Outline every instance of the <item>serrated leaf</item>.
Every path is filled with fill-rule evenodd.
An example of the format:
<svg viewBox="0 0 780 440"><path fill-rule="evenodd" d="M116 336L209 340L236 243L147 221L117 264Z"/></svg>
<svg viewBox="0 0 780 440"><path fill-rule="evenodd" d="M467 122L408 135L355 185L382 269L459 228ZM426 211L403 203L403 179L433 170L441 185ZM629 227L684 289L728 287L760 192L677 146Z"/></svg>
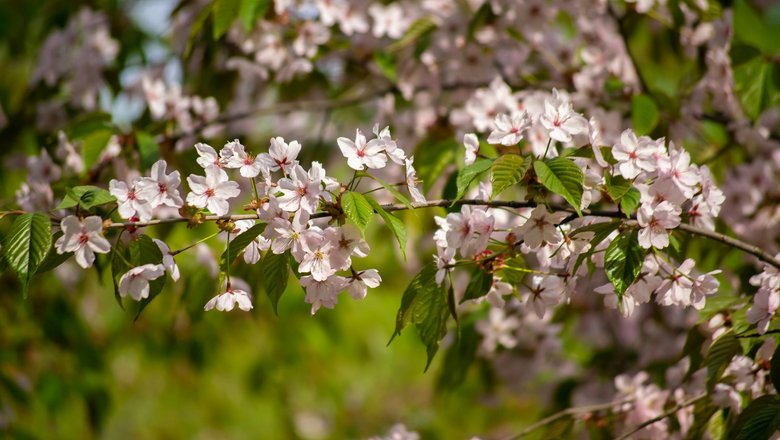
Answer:
<svg viewBox="0 0 780 440"><path fill-rule="evenodd" d="M606 250L604 263L605 271L609 280L613 285L618 296L622 295L626 290L637 278L641 270L646 252L638 243L638 231L636 229L629 231L624 231L610 243Z"/></svg>
<svg viewBox="0 0 780 440"><path fill-rule="evenodd" d="M571 272L576 274L583 261L590 261L589 258L595 250L596 246L604 240L623 223L622 222L614 220L616 221L600 222L591 224L572 231L570 235L573 236L586 232L593 232L594 235L590 242L590 247L587 252L579 255Z"/></svg>
<svg viewBox="0 0 780 440"><path fill-rule="evenodd" d="M507 188L521 181L530 167L532 162L531 156L524 158L521 156L513 154L506 154L498 157L493 163L491 171L492 189L492 197L496 197Z"/></svg>
<svg viewBox="0 0 780 440"><path fill-rule="evenodd" d="M766 440L772 437L780 427L780 396L776 395L764 395L754 400L742 411L728 437L737 440Z"/></svg>
<svg viewBox="0 0 780 440"><path fill-rule="evenodd" d="M225 34L230 28L233 23L239 16L242 0L215 0L213 8L214 12L213 39L216 40Z"/></svg>
<svg viewBox="0 0 780 440"><path fill-rule="evenodd" d="M620 208L623 213L629 218L636 210L639 206L641 197L641 193L637 189L632 187L621 197L620 202Z"/></svg>
<svg viewBox="0 0 780 440"><path fill-rule="evenodd" d="M712 389L734 356L743 354L741 346L733 331L729 330L716 339L709 348L704 360L704 364L707 368L707 385L708 389Z"/></svg>
<svg viewBox="0 0 780 440"><path fill-rule="evenodd" d="M447 290L442 286L437 285L435 279L437 268L433 262L427 264L423 268L407 287L403 295L401 304L396 317L396 327L391 342L395 336L400 335L402 330L410 324L414 324L422 341L426 347L427 355L426 372L429 367L433 358L437 352L440 340L446 335L446 323L449 316L448 295Z"/></svg>
<svg viewBox="0 0 780 440"><path fill-rule="evenodd" d="M472 273L471 277L460 303L470 300L480 298L486 295L492 287L493 281L493 275L478 267Z"/></svg>
<svg viewBox="0 0 780 440"><path fill-rule="evenodd" d="M534 170L541 183L549 190L563 197L574 209L581 217L581 211L580 206L583 193L584 175L581 169L575 163L568 159L557 157L544 162L538 160L534 162Z"/></svg>
<svg viewBox="0 0 780 440"><path fill-rule="evenodd" d="M160 148L154 136L144 131L137 131L135 135L141 163L141 169L146 170L150 168L154 163L160 159Z"/></svg>
<svg viewBox="0 0 780 440"><path fill-rule="evenodd" d="M402 253L404 261L406 261L406 252L407 234L405 225L402 221L382 208L382 206L372 198L368 197L367 199L375 211L377 212L394 235Z"/></svg>
<svg viewBox="0 0 780 440"><path fill-rule="evenodd" d="M659 117L658 107L651 97L647 95L633 95L631 105L631 117L635 132L639 135L649 135L658 123Z"/></svg>
<svg viewBox="0 0 780 440"><path fill-rule="evenodd" d="M466 319L462 324L460 337L455 343L448 347L438 374L436 385L437 390L441 390L454 388L462 384L470 367L475 359L480 340L480 334L475 330L476 314L472 314L470 319Z"/></svg>
<svg viewBox="0 0 780 440"><path fill-rule="evenodd" d="M268 251L263 257L261 261L262 281L263 287L276 315L278 316L278 304L281 297L285 291L288 283L290 252L288 251L282 254L278 254Z"/></svg>
<svg viewBox="0 0 780 440"><path fill-rule="evenodd" d="M366 197L360 193L350 191L342 194L341 199L341 204L343 211L349 220L358 226L362 231L367 226L374 214L374 210Z"/></svg>
<svg viewBox="0 0 780 440"><path fill-rule="evenodd" d="M454 202L461 199L469 188L472 182L491 167L493 161L486 159L482 159L466 167L459 171L456 183L457 185L457 193L456 198L452 201Z"/></svg>
<svg viewBox="0 0 780 440"><path fill-rule="evenodd" d="M46 215L39 213L26 213L17 217L3 242L3 254L8 266L15 271L21 282L23 295L26 299L30 279L46 256L50 249L52 237L50 220Z"/></svg>
<svg viewBox="0 0 780 440"><path fill-rule="evenodd" d="M227 265L232 263L258 235L259 236L264 230L267 224L263 223L257 223L248 229L230 240L230 244L227 250L222 253L220 257L220 266L221 270L227 270ZM227 259L229 254L230 260Z"/></svg>
<svg viewBox="0 0 780 440"><path fill-rule="evenodd" d="M436 23L429 17L422 17L413 22L402 37L391 44L386 49L390 54L414 43L428 33L433 31L436 27Z"/></svg>

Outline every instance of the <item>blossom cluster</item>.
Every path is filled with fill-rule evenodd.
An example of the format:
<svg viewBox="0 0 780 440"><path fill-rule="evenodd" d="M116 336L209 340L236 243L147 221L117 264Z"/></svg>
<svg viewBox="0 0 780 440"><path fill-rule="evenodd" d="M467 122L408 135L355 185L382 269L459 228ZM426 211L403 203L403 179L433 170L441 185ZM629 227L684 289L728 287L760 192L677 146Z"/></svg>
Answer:
<svg viewBox="0 0 780 440"><path fill-rule="evenodd" d="M165 159L152 164L148 176L136 176L129 181L111 179L108 192L115 197L119 216L131 223L147 222L173 209L182 212L189 210L221 217L230 214L231 202L245 194L238 181L231 180L229 172L236 169L240 178L251 182L249 207L266 228L243 249L243 260L248 264L259 263L263 253L284 254L288 252L296 262L301 284L307 291L305 301L311 304L313 314L321 307L334 308L340 293L346 290L355 299L365 298L368 288L378 287L382 279L376 269L355 269L352 258L367 257L370 248L356 225L312 216L328 206L338 206L342 194L354 181L344 184L329 176L320 163L314 162L306 170L297 159L302 145L298 142L276 137L271 139L268 152L252 154L237 140L229 142L218 151L204 143L196 143L197 162L203 170L203 175L193 174L185 178L190 189L184 198L180 191L182 180L179 170L169 170ZM426 201L419 188L413 161L392 138L389 129L374 127L375 138L368 140L359 129L354 139L339 138L338 143L349 166L356 171L385 168L389 160L405 167L409 192L414 201ZM59 223L63 234L54 246L59 254L73 252L79 265L85 268L92 266L96 253L109 253L112 247L102 235L104 221L95 214L84 218L69 214ZM162 241L154 239L163 256L162 263L134 266L121 277L118 286L120 297L129 296L138 301L149 297L149 283L168 272L175 282L180 276L174 257L181 251L173 251ZM205 309L232 310L236 304L242 310L252 309L251 296L246 290L233 287L228 275L226 290L206 304ZM225 227L228 237L242 233L253 227L258 220L238 220ZM34 162L36 171L46 166L50 175L52 165L45 157ZM133 226L132 233L137 236L139 230Z"/></svg>

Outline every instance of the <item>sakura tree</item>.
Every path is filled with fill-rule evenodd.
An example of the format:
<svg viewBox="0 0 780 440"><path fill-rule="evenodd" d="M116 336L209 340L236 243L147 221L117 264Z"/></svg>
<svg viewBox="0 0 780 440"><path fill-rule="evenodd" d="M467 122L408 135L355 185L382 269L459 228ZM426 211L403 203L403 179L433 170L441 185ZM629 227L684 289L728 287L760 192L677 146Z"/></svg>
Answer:
<svg viewBox="0 0 780 440"><path fill-rule="evenodd" d="M5 193L0 208L4 290L13 300L34 301L36 285L63 295L86 287L85 296L112 295L126 319L140 323L166 296L191 317L228 312L231 320L268 309L279 315L280 302L303 302L315 323L350 299L358 302L386 290L395 297L395 328L385 330L390 343L415 329L421 342L419 366L442 393L457 393L467 383L479 383L490 396L501 392L535 399L534 421L500 420L473 433L481 438L559 437L628 438L780 438L780 349L777 344L780 297L780 67L780 8L771 1L439 0L385 2L325 0L173 0L161 2L111 2L98 8L74 5L25 6L23 11L4 10L2 17L41 15L45 31L26 62L31 74L19 91L0 81ZM382 428L386 438L420 439L413 419ZM34 31L12 27L3 34L4 61L26 55L13 52L11 39ZM325 433L336 437L377 434L376 430ZM12 409L2 411L0 429L13 425ZM404 277L405 290L388 288ZM84 277L92 271L102 287Z"/></svg>

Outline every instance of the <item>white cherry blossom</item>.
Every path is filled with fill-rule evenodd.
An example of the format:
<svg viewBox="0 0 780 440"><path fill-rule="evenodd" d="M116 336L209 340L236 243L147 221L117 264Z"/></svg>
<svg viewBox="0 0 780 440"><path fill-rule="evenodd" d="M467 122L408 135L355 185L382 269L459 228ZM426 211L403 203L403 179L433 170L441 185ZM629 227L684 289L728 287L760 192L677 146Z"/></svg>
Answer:
<svg viewBox="0 0 780 440"><path fill-rule="evenodd" d="M365 298L368 288L375 288L379 286L382 280L381 277L376 269L367 269L353 274L353 275L349 280L348 292L352 298L359 300Z"/></svg>
<svg viewBox="0 0 780 440"><path fill-rule="evenodd" d="M149 297L150 289L149 282L158 278L164 274L165 270L163 266L159 264L147 264L132 268L120 278L118 286L119 295L122 297L131 296L132 299L139 301Z"/></svg>
<svg viewBox="0 0 780 440"><path fill-rule="evenodd" d="M141 221L149 221L152 217L152 206L148 201L140 197L136 188L136 183L134 182L129 185L127 183L114 179L109 182L109 191L117 200L117 210L120 216L125 219L135 218Z"/></svg>
<svg viewBox="0 0 780 440"><path fill-rule="evenodd" d="M228 199L234 198L240 195L240 191L238 183L229 180L227 175L222 169L209 168L205 170L206 176L191 175L186 178L191 190L187 197L187 203L193 207L202 208L208 208L213 214L221 216L225 215L229 212L229 207Z"/></svg>
<svg viewBox="0 0 780 440"><path fill-rule="evenodd" d="M366 138L358 128L354 141L345 137L341 137L336 140L342 153L347 159L348 165L353 169L358 170L362 170L366 168L377 169L384 168L387 162L387 157L384 151L384 145L376 139L366 142Z"/></svg>
<svg viewBox="0 0 780 440"><path fill-rule="evenodd" d="M322 191L321 184L322 180L322 176L317 173L314 166L308 174L300 165L294 165L292 168L288 178L283 178L278 181L278 187L282 194L278 199L279 206L284 210L288 212L297 212L299 209L311 214L316 212L319 202L319 198Z"/></svg>
<svg viewBox="0 0 780 440"><path fill-rule="evenodd" d="M312 305L311 310L312 316L322 307L333 309L338 301L338 296L348 285L347 279L341 276L335 275L331 276L324 280L319 281L314 279L313 276L307 275L300 278L300 285L306 289L306 295L304 301Z"/></svg>
<svg viewBox="0 0 780 440"><path fill-rule="evenodd" d="M675 228L680 225L680 208L666 201L664 201L655 206L647 205L642 205L638 211L637 216L638 224L643 228L639 230L638 239L640 246L647 249L653 247L657 249L663 249L669 245L669 234L668 230Z"/></svg>
<svg viewBox="0 0 780 440"><path fill-rule="evenodd" d="M247 291L229 287L225 292L214 297L207 302L204 307L205 312L216 308L219 311L232 311L236 305L243 311L248 311L253 308L251 296Z"/></svg>
<svg viewBox="0 0 780 440"><path fill-rule="evenodd" d="M531 121L526 111L510 115L504 113L497 115L494 121L494 127L487 140L489 144L500 144L506 146L510 146L518 144L523 138L525 131L529 129L531 125Z"/></svg>
<svg viewBox="0 0 780 440"><path fill-rule="evenodd" d="M297 141L285 142L284 138L280 137L276 137L270 139L270 145L268 153L260 153L259 158L268 169L272 172L281 170L285 175L290 168L298 164L297 157L301 149L301 144Z"/></svg>
<svg viewBox="0 0 780 440"><path fill-rule="evenodd" d="M79 218L73 215L69 215L62 220L60 224L60 228L63 234L55 243L55 249L60 254L71 252L75 254L76 262L83 268L88 268L94 263L95 257L95 253L108 253L111 249L110 243L101 234L103 227L103 222L101 218L97 216L90 216L80 221Z"/></svg>
<svg viewBox="0 0 780 440"><path fill-rule="evenodd" d="M137 195L143 199L149 201L153 208L160 206L166 206L176 208L182 207L184 203L179 193L178 189L181 182L180 172L176 170L167 175L167 163L163 160L159 160L153 164L151 168L150 177L143 178L137 185Z"/></svg>

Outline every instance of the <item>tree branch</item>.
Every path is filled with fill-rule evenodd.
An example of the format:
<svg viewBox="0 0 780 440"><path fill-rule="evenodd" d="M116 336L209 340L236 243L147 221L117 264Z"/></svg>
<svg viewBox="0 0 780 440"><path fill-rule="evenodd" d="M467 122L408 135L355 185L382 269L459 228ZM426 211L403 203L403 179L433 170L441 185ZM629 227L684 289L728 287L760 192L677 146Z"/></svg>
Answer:
<svg viewBox="0 0 780 440"><path fill-rule="evenodd" d="M707 394L705 393L685 401L671 409L655 417L645 421L636 426L634 429L617 438L616 440L626 440L632 435L648 426L658 422L673 415L682 409L686 408L707 397Z"/></svg>
<svg viewBox="0 0 780 440"><path fill-rule="evenodd" d="M780 268L780 258L776 258L757 246L742 241L724 234L700 228L687 224L680 224L677 229L684 231L690 234L707 238L731 246L755 257L764 262ZM414 209L425 208L470 205L493 207L530 208L538 205L534 202L470 199L462 199L455 201L447 199L441 199L411 204ZM107 228L123 228L142 227L163 224L186 222L191 220L186 217L175 217L163 219L157 219L146 222L119 222L111 223ZM626 218L621 212L602 210L582 210L584 215L598 217L617 218L627 225L633 227L638 227L637 220ZM259 219L258 214L237 214L221 216L212 215L203 217L202 221L233 220L254 220ZM381 206L386 212L401 211L409 209L405 204L389 204ZM572 207L557 205L547 206L555 212L565 212L574 213ZM311 219L331 217L331 212L319 212L312 215Z"/></svg>

